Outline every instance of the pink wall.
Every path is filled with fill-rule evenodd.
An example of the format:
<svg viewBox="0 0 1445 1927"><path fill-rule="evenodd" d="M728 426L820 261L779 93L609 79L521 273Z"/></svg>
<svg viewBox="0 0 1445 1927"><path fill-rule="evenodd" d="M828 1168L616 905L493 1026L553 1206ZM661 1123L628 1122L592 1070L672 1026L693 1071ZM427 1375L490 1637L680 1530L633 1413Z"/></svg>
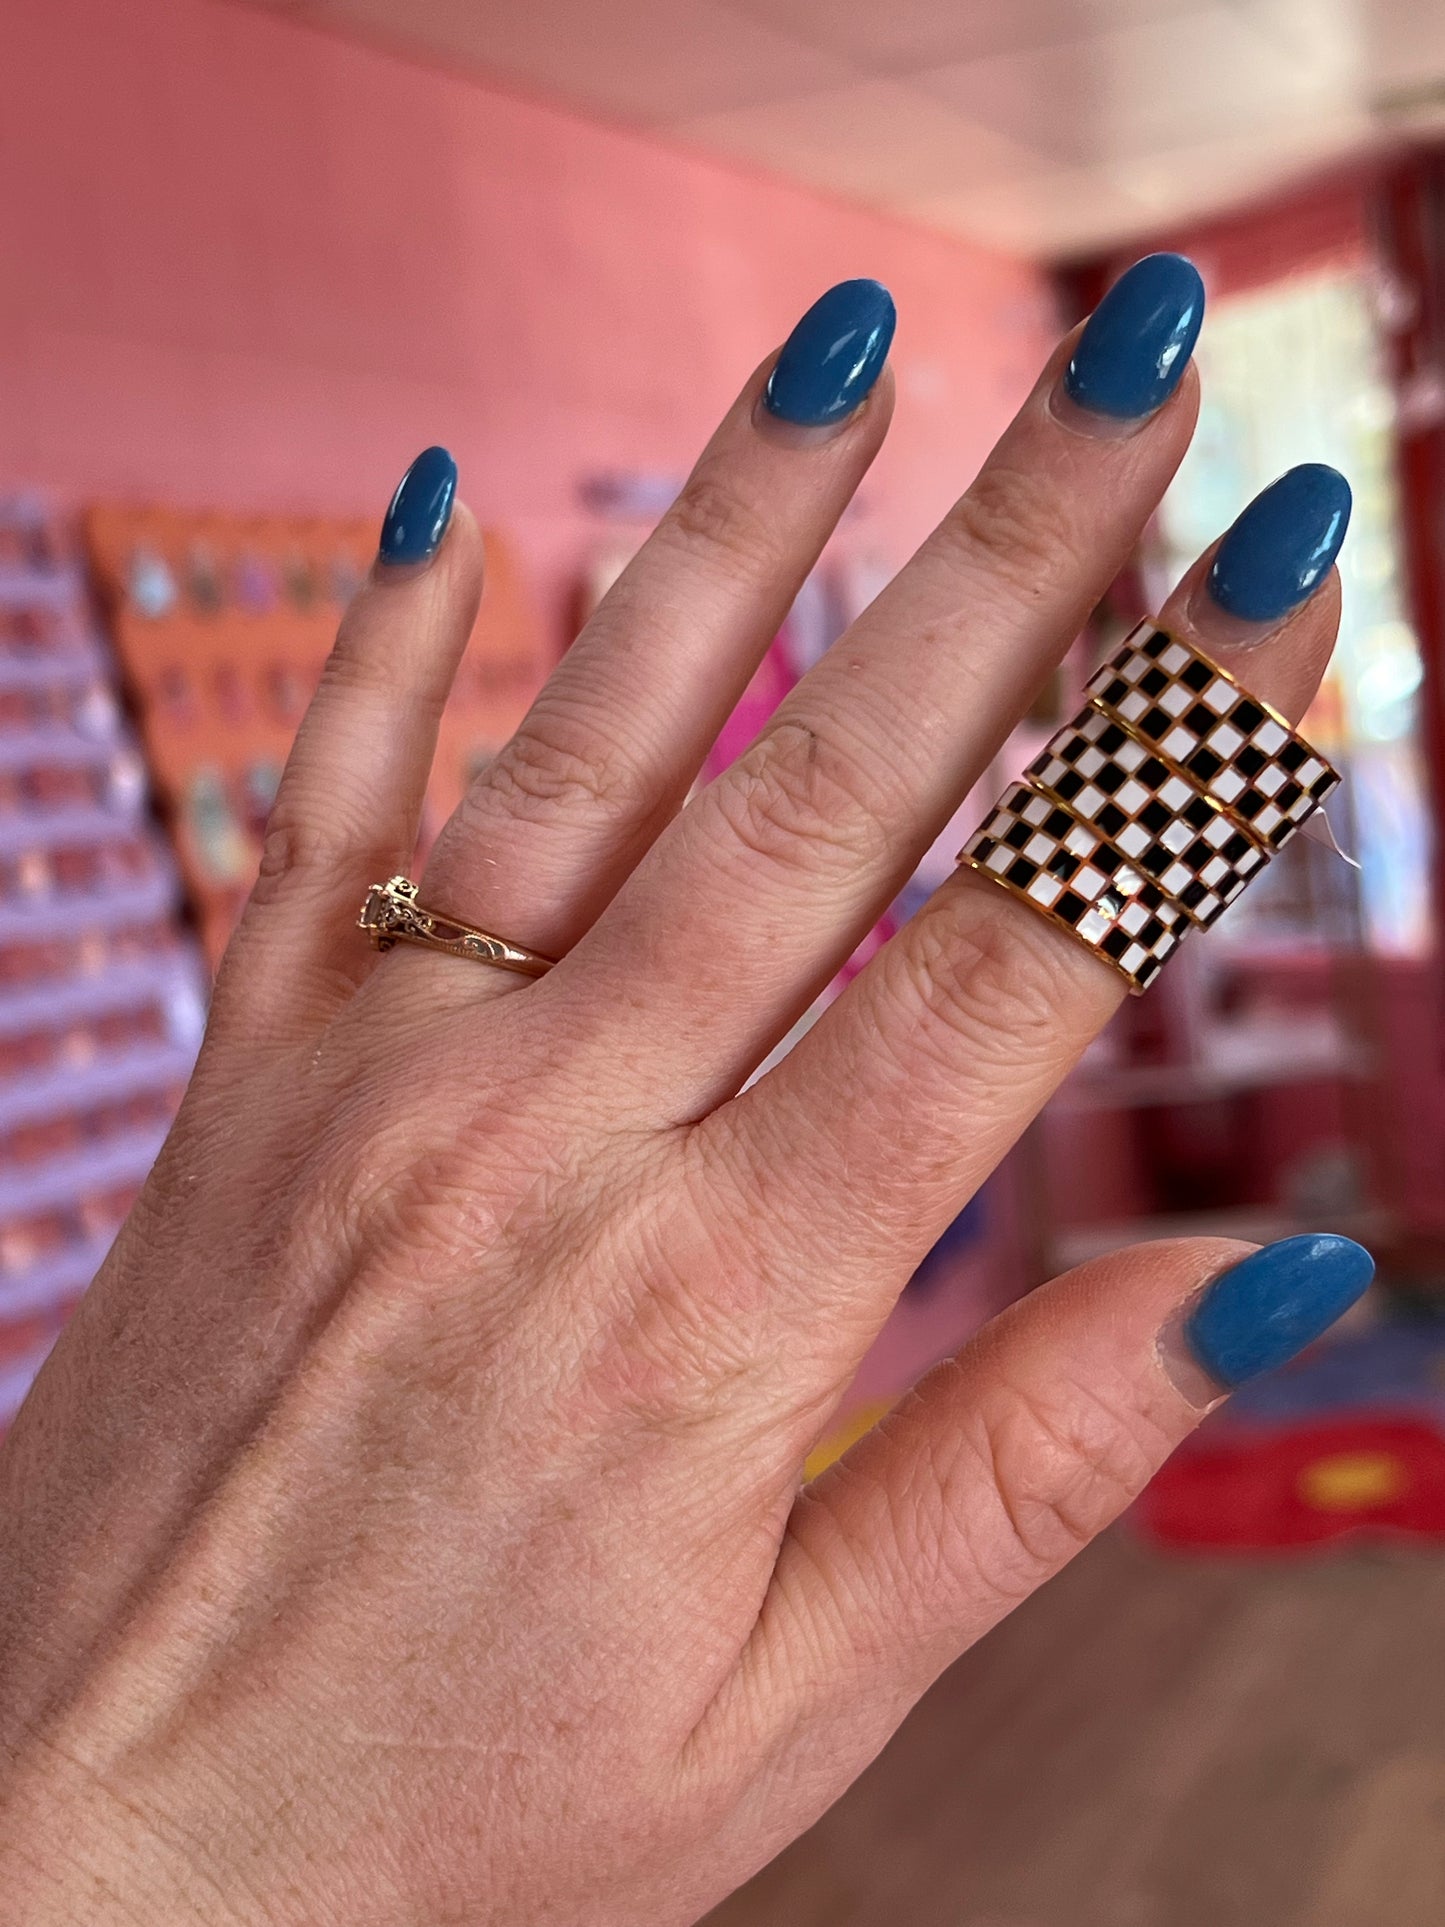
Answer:
<svg viewBox="0 0 1445 1927"><path fill-rule="evenodd" d="M554 612L593 526L574 503L578 473L611 467L682 468L751 366L832 279L866 272L887 280L899 298L902 407L867 499L882 552L904 554L968 477L1037 366L1053 326L1046 287L1029 267L220 0L7 0L0 40L0 482L41 481L66 491L225 506L377 513L410 455L434 438L455 448L468 497L483 516L512 527Z"/></svg>

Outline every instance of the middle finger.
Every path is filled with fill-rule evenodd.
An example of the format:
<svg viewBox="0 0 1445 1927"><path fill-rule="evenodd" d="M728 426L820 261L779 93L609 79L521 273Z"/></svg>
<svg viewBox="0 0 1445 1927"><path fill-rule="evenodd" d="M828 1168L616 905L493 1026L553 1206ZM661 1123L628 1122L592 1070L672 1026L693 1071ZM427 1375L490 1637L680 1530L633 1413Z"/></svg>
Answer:
<svg viewBox="0 0 1445 1927"><path fill-rule="evenodd" d="M703 794L661 840L578 953L592 995L626 1022L639 955L647 957L651 1047L642 1103L694 1116L734 1090L828 979L899 888L988 763L1128 555L1187 447L1197 411L1197 381L1188 362L1202 314L1203 289L1192 265L1175 255L1139 262L1108 295L1075 343L1064 343L972 486L915 558L783 704L753 747Z"/></svg>

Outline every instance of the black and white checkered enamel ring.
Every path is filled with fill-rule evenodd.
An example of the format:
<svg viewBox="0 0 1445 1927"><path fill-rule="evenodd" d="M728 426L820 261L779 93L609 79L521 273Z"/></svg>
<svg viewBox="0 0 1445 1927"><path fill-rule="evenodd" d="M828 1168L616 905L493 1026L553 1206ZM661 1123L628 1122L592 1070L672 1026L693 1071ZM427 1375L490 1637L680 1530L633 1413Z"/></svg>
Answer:
<svg viewBox="0 0 1445 1927"><path fill-rule="evenodd" d="M1020 783L1010 786L987 821L969 841L959 859L979 869L1064 926L1125 976L1135 993L1145 989L1191 925L1183 913L1112 845L1099 829L1061 804Z"/></svg>
<svg viewBox="0 0 1445 1927"><path fill-rule="evenodd" d="M960 860L985 873L1070 931L1124 974L1136 995L1148 985L1190 927L1211 925L1337 786L1339 774L1277 715L1216 664L1148 623L1135 632L1089 685L1090 703L1055 735L960 853Z"/></svg>
<svg viewBox="0 0 1445 1927"><path fill-rule="evenodd" d="M1137 739L1104 710L1090 706L1057 735L1025 772L1028 783L1055 797L1097 829L1203 927L1215 921L1268 859L1270 850L1232 819L1216 802Z"/></svg>
<svg viewBox="0 0 1445 1927"><path fill-rule="evenodd" d="M1280 850L1339 783L1339 773L1276 713L1208 659L1164 631L1147 624L1138 629L1088 686L1090 696L1237 819L1273 850Z"/></svg>

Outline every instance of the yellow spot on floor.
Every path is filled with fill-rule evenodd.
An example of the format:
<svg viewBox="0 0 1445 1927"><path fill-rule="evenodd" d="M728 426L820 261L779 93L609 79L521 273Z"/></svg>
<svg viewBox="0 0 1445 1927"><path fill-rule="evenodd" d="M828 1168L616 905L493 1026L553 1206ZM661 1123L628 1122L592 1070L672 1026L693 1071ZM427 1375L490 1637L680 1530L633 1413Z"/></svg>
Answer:
<svg viewBox="0 0 1445 1927"><path fill-rule="evenodd" d="M1410 1483L1408 1469L1398 1457L1388 1452L1362 1450L1337 1454L1319 1459L1302 1470L1297 1484L1301 1498L1316 1509L1328 1512L1354 1511L1382 1505L1398 1497Z"/></svg>

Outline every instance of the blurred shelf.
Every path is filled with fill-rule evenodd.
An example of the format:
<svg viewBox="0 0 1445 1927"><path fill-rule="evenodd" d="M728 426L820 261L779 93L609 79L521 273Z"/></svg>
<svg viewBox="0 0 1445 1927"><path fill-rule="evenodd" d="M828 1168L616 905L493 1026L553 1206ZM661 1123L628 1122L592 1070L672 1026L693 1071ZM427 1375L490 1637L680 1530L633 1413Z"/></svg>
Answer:
<svg viewBox="0 0 1445 1927"><path fill-rule="evenodd" d="M0 902L0 942L40 942L56 939L75 939L92 930L110 930L169 918L179 906L179 884L173 873L159 867L150 877L87 892L62 892L38 897L31 903Z"/></svg>
<svg viewBox="0 0 1445 1927"><path fill-rule="evenodd" d="M1160 1240L1225 1237L1262 1245L1310 1230L1325 1229L1369 1243L1389 1236L1397 1226L1391 1213L1375 1208L1330 1215L1327 1223L1310 1225L1278 1206L1244 1206L1203 1213L1175 1213L1074 1226L1051 1240L1050 1270L1057 1273L1127 1246Z"/></svg>
<svg viewBox="0 0 1445 1927"><path fill-rule="evenodd" d="M194 1067L195 1050L170 1043L150 1043L111 1053L97 1052L88 1062L62 1065L0 1081L0 1119L6 1127L49 1120L119 1102L149 1092L185 1084Z"/></svg>
<svg viewBox="0 0 1445 1927"><path fill-rule="evenodd" d="M202 1028L206 988L196 961L190 952L178 949L172 953L111 965L103 972L43 980L15 987L0 986L0 1039L40 1031L55 1031L70 1023L161 1005L170 1016L180 1004L197 1039Z"/></svg>
<svg viewBox="0 0 1445 1927"><path fill-rule="evenodd" d="M1363 1079L1373 1073L1373 1053L1344 1037L1336 1026L1306 1019L1219 1025L1203 1040L1199 1062L1116 1067L1083 1065L1057 1096L1051 1108L1066 1113L1110 1109L1150 1107L1223 1098L1248 1091L1337 1078Z"/></svg>
<svg viewBox="0 0 1445 1927"><path fill-rule="evenodd" d="M48 1210L70 1206L92 1196L140 1185L148 1174L164 1142L167 1126L130 1133L112 1142L104 1142L34 1164L0 1169L0 1218L29 1217Z"/></svg>
<svg viewBox="0 0 1445 1927"><path fill-rule="evenodd" d="M70 1246L11 1273L0 1271L0 1324L37 1316L68 1306L82 1295L105 1259L114 1240L112 1233L108 1233Z"/></svg>
<svg viewBox="0 0 1445 1927"><path fill-rule="evenodd" d="M0 771L27 770L38 765L69 769L106 768L126 763L140 773L140 760L126 743L114 734L96 735L77 727L54 724L45 728L34 727L0 733ZM22 821L27 813L22 810L19 814Z"/></svg>
<svg viewBox="0 0 1445 1927"><path fill-rule="evenodd" d="M77 567L67 566L53 569L21 567L0 567L0 606L11 607L43 606L64 608L84 605L86 590L84 577Z"/></svg>
<svg viewBox="0 0 1445 1927"><path fill-rule="evenodd" d="M18 855L39 850L105 847L135 835L147 816L143 786L138 784L134 799L111 806L95 805L74 805L48 810L29 810L0 817L0 855Z"/></svg>
<svg viewBox="0 0 1445 1927"><path fill-rule="evenodd" d="M105 672L106 662L100 647L88 638L68 643L63 649L48 649L20 654L0 654L0 693L51 688L84 688Z"/></svg>

